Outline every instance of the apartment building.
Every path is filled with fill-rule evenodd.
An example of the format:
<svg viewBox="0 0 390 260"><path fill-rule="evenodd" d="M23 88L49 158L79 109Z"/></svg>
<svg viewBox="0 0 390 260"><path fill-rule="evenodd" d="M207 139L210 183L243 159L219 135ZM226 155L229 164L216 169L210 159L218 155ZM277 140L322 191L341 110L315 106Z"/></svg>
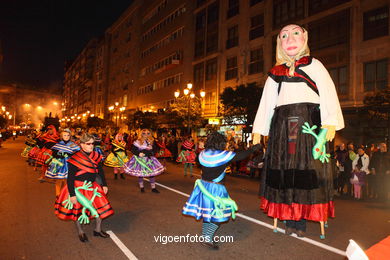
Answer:
<svg viewBox="0 0 390 260"><path fill-rule="evenodd" d="M95 100L93 96L96 86L94 79L95 71L95 63L96 53L97 39L91 39L76 59L65 68L63 100L64 114L67 116L76 116L81 114L90 113L94 106Z"/></svg>
<svg viewBox="0 0 390 260"><path fill-rule="evenodd" d="M140 13L141 27L139 38L140 51L139 54L139 66L136 96L133 106L144 111L151 111L155 112L159 109L167 108L174 100L174 92L179 89L183 89L187 83L192 83L193 32L193 22L192 14L194 7L194 1L172 0L158 0L153 2L149 5L145 4ZM194 91L201 91L195 88Z"/></svg>
<svg viewBox="0 0 390 260"><path fill-rule="evenodd" d="M106 65L99 69L103 74L102 87L107 93L96 94L108 98L102 103L99 113L114 116L118 107L125 107L126 111L141 109L145 111L155 111L168 107L174 99L174 91L183 89L187 83L193 83L195 93L201 90L207 92L203 102L203 113L206 118L220 118L219 96L226 87L235 87L242 84L250 84L263 85L268 71L275 64L275 51L277 34L282 26L291 23L297 23L308 29L310 53L324 64L335 82L340 101L346 117L351 116L362 107L365 95L388 88L390 47L389 40L389 0L336 0L332 1L318 0L200 0L193 1L165 0L135 1L106 32L103 49L107 50L102 62ZM82 103L77 110L74 103L71 107L74 114L89 103ZM109 106L115 106L111 111L107 110ZM72 71L73 78L78 74ZM76 93L86 90L78 89Z"/></svg>
<svg viewBox="0 0 390 260"><path fill-rule="evenodd" d="M120 125L126 120L126 114L134 108L133 104L135 100L137 73L139 69L139 33L140 27L139 14L141 1L133 1L129 8L124 12L114 24L107 29L105 34L107 51L106 60L106 90L107 88L106 96L107 100L104 108L106 113L106 119L110 119Z"/></svg>

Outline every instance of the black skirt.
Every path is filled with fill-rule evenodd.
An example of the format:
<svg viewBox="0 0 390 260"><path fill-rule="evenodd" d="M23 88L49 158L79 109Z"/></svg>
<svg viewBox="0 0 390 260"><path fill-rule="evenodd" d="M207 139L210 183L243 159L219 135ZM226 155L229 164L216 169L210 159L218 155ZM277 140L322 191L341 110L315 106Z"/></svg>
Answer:
<svg viewBox="0 0 390 260"><path fill-rule="evenodd" d="M312 153L312 149L316 142L316 140L314 136L302 132L302 125L307 121L310 126L317 125L318 132L321 127L319 104L307 103L298 103L296 104L284 105L276 108L271 122L270 131L265 160L260 192L261 196L271 203L277 203L290 204L294 203L303 204L310 204L327 203L333 199L333 182L334 162L322 163L318 160L314 160Z"/></svg>

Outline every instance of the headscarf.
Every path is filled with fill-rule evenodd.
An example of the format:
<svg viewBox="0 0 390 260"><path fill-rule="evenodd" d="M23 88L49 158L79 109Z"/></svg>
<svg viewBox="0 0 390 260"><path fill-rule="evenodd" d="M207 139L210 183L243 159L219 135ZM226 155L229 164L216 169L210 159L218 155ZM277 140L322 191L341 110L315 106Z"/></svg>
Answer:
<svg viewBox="0 0 390 260"><path fill-rule="evenodd" d="M305 30L302 26L296 25L299 26L303 31L303 35L305 39L305 41L303 45L301 50L298 52L296 56L292 58L287 55L284 51L281 45L280 35L280 31L277 37L276 60L276 64L274 65L278 65L285 64L288 68L289 66L289 75L293 77L295 70L295 62L305 56L310 56L310 50L308 46L308 33L306 29Z"/></svg>

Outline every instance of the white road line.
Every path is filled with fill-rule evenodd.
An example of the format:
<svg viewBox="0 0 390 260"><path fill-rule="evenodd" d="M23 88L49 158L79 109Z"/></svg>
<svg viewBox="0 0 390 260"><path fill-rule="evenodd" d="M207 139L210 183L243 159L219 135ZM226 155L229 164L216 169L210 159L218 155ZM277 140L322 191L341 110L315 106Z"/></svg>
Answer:
<svg viewBox="0 0 390 260"><path fill-rule="evenodd" d="M345 251L336 248L317 241L309 238L303 237L305 238L300 238L295 235L290 236L300 240L301 240L316 246L332 252L343 256L347 256L346 255ZM253 218L240 213L236 213L237 216L252 222L259 225L266 227L273 230L273 225L269 224ZM177 190L164 185L156 182L156 184L162 187L172 191L186 197L189 197L190 195ZM285 229L278 228L278 231L284 233Z"/></svg>
<svg viewBox="0 0 390 260"><path fill-rule="evenodd" d="M110 237L114 242L121 250L126 256L128 259L133 260L138 260L138 258L129 250L115 234L110 230L111 231L106 231L110 236Z"/></svg>

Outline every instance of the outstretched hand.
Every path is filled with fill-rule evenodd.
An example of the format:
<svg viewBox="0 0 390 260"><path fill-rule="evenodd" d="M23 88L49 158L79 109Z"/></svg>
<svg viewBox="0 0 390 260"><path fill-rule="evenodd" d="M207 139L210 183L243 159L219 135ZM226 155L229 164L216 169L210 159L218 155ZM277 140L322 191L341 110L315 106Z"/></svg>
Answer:
<svg viewBox="0 0 390 260"><path fill-rule="evenodd" d="M253 144L256 145L254 144L259 144L261 140L261 135L258 133L253 133L252 136Z"/></svg>
<svg viewBox="0 0 390 260"><path fill-rule="evenodd" d="M335 135L335 126L331 125L326 125L322 126L322 128L326 128L327 129L326 140L328 141L332 141L334 139Z"/></svg>

